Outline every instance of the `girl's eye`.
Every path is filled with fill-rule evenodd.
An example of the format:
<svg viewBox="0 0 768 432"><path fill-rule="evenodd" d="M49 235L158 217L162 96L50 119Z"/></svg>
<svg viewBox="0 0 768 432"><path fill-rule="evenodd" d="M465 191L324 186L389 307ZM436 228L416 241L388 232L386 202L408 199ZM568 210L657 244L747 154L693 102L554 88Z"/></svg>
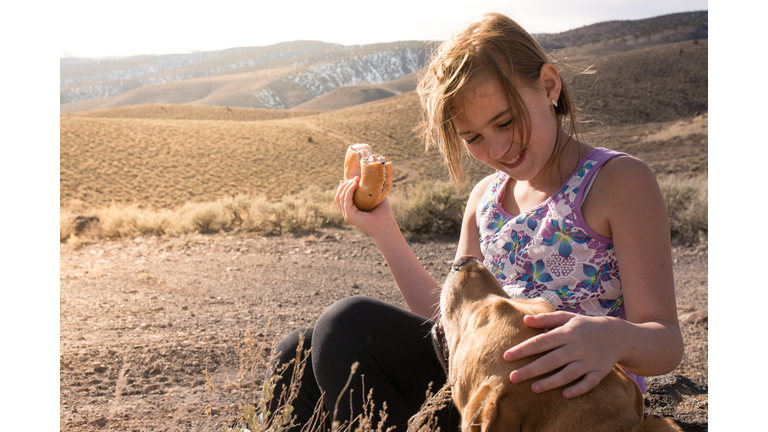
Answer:
<svg viewBox="0 0 768 432"><path fill-rule="evenodd" d="M476 142L480 137L480 135L477 135L469 139L465 140L466 144L471 144Z"/></svg>
<svg viewBox="0 0 768 432"><path fill-rule="evenodd" d="M512 126L513 122L511 118L510 120L498 126L501 128L507 128L511 126Z"/></svg>

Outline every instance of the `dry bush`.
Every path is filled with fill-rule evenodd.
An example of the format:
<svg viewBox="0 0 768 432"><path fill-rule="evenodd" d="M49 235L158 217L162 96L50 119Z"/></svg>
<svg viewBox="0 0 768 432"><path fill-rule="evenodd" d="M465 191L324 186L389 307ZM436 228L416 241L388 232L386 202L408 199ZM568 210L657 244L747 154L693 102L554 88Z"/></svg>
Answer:
<svg viewBox="0 0 768 432"><path fill-rule="evenodd" d="M286 195L280 202L270 202L266 197L262 196L252 199L249 208L244 214L242 226L245 230L258 232L268 235L293 234L300 234L313 232L324 226L339 226L344 222L340 212L333 201L333 191L321 191L318 186L313 185L296 194Z"/></svg>
<svg viewBox="0 0 768 432"><path fill-rule="evenodd" d="M75 225L73 220L75 215L61 208L60 213L60 242L63 242L70 238L73 235L75 235Z"/></svg>
<svg viewBox="0 0 768 432"><path fill-rule="evenodd" d="M241 408L242 417L221 428L222 432L281 432L296 426L292 403L296 398L301 387L301 382L310 350L303 347L303 338L299 338L299 344L296 355L288 364L270 366L265 358L266 336L257 341L250 326L246 331L244 347L238 350L237 359L239 364L236 383L238 388L238 404ZM337 419L336 412L340 402L340 396L336 402L334 411L330 418L330 432L388 432L393 429L387 426L386 401L378 411L373 401L371 389L363 399L362 412L351 419ZM432 393L431 384L425 395L425 400L419 412L412 416L408 423L407 432L432 432L438 430L436 413L451 403L450 385L446 384L436 393ZM300 426L302 432L325 432L328 414L325 410L321 396L308 423ZM280 380L290 365L294 365L289 386L283 389L279 400L274 400L276 383ZM349 377L340 395L346 392L357 370L358 364L354 363L351 368ZM267 368L271 371L260 387L256 383L264 375ZM261 333L266 335L268 330Z"/></svg>
<svg viewBox="0 0 768 432"><path fill-rule="evenodd" d="M391 201L395 218L404 234L409 237L416 238L426 238L444 235L458 237L460 230L465 206L469 196L470 188L467 184L460 185L444 182L424 182L409 190L399 191L391 197Z"/></svg>
<svg viewBox="0 0 768 432"><path fill-rule="evenodd" d="M659 183L670 220L670 230L673 241L693 244L706 242L708 231L708 178L682 179L672 175L659 181Z"/></svg>
<svg viewBox="0 0 768 432"><path fill-rule="evenodd" d="M113 202L109 207L96 210L95 212L100 220L100 232L102 237L111 238L128 238L143 235L154 235L158 236L166 234L173 226L177 225L175 214L169 210L164 210L154 211L151 209L142 209L134 205L120 205Z"/></svg>
<svg viewBox="0 0 768 432"><path fill-rule="evenodd" d="M204 233L212 233L230 229L232 225L232 221L231 214L226 210L225 205L221 200L216 202L196 203L187 203L178 210L179 223L173 230L178 233L195 232Z"/></svg>

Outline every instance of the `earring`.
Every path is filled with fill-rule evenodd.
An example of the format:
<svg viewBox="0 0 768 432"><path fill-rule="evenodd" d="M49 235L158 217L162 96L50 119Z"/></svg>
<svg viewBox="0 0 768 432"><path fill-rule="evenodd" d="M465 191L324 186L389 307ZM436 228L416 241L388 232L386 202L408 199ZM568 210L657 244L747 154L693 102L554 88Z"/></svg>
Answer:
<svg viewBox="0 0 768 432"><path fill-rule="evenodd" d="M554 99L552 99L552 105L553 103L554 107L557 107L558 105L556 100Z"/></svg>

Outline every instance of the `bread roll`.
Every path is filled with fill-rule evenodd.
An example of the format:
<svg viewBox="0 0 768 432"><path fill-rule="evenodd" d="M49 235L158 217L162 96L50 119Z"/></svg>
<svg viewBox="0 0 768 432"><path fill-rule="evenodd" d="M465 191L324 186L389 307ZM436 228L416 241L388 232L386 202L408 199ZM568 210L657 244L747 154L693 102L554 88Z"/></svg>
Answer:
<svg viewBox="0 0 768 432"><path fill-rule="evenodd" d="M353 202L358 209L365 211L370 211L380 204L386 196L392 185L393 173L392 163L383 156L374 153L368 144L358 143L348 147L345 157L344 172L344 180L348 180L356 176L360 177L359 183L353 197Z"/></svg>

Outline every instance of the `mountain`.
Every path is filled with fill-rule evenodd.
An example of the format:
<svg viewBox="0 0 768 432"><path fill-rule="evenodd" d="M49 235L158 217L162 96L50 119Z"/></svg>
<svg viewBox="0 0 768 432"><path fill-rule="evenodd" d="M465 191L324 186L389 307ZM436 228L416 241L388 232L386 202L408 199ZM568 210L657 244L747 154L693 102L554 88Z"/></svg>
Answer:
<svg viewBox="0 0 768 432"><path fill-rule="evenodd" d="M593 58L665 44L708 38L708 11L695 11L693 12L679 13L639 20L618 20L598 23L556 34L540 34L534 36L541 45L549 51L554 51L560 59L567 57L570 61L579 58Z"/></svg>
<svg viewBox="0 0 768 432"><path fill-rule="evenodd" d="M243 47L217 51L104 59L62 58L60 62L60 112L66 113L142 104L177 104L207 106L310 110L333 110L390 97L416 89L415 72L423 66L429 50L436 46L435 42L411 41L355 46L347 46L316 41L294 41L263 47ZM639 52L656 47L691 41L706 40L708 36L708 10L660 16L641 20L603 22L555 34L539 34L533 36L558 59L581 68L593 66L592 71L599 70L602 61L609 56ZM587 90L599 74L585 77L577 76L573 79ZM674 64L673 53L669 57L659 56L658 61ZM624 65L632 64L632 57L623 60ZM703 67L700 60L694 67Z"/></svg>
<svg viewBox="0 0 768 432"><path fill-rule="evenodd" d="M61 59L61 83L60 92L61 112L66 112L147 103L166 103L287 109L301 104L338 88L362 84L379 84L398 79L417 70L424 64L427 42L411 41L350 47L311 41L298 41L265 47L243 48L203 53L137 57L103 60Z"/></svg>

